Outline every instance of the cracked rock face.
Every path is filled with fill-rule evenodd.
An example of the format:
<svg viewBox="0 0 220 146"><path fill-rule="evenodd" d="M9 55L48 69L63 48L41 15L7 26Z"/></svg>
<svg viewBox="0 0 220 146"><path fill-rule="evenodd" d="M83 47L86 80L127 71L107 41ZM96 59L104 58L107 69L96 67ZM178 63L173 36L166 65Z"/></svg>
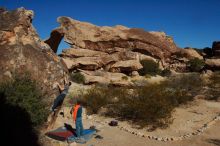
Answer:
<svg viewBox="0 0 220 146"><path fill-rule="evenodd" d="M58 90L53 86L54 82L61 82L64 76L67 76L68 70L65 65L61 60L51 49L48 45L41 40L32 25L32 20L34 15L33 11L27 10L20 8L13 11L9 11L2 9L0 11L0 55L1 53L0 62L0 80L4 81L7 78L11 78L14 73L22 73L26 72L26 71L30 73L32 78L36 80L39 84L42 90L46 92L48 97L52 98L47 98L49 105L53 100L53 96L58 95Z"/></svg>

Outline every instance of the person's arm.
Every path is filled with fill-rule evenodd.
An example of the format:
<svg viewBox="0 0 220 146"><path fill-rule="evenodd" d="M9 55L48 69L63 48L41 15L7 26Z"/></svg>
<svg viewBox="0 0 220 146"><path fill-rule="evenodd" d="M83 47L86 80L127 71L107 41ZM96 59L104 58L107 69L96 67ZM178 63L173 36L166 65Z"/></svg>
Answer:
<svg viewBox="0 0 220 146"><path fill-rule="evenodd" d="M63 88L58 82L57 86L58 85L60 91L63 91L64 90L64 86Z"/></svg>
<svg viewBox="0 0 220 146"><path fill-rule="evenodd" d="M67 83L67 79L68 78L64 77L64 84L65 86L68 82Z"/></svg>
<svg viewBox="0 0 220 146"><path fill-rule="evenodd" d="M71 116L73 112L73 106L70 111Z"/></svg>

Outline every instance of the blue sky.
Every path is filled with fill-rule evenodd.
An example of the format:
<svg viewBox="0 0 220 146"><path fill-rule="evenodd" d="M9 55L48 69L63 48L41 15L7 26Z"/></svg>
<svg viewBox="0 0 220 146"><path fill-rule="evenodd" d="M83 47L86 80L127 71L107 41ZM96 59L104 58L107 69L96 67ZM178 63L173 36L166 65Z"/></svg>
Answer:
<svg viewBox="0 0 220 146"><path fill-rule="evenodd" d="M163 31L172 36L179 47L187 47L187 46L199 48L210 47L215 40L220 40L220 0L0 0L0 6L6 7L6 8L11 10L22 6L28 9L34 10L35 14L33 24L37 30L38 33L42 39L46 39L49 35L52 29L60 25L56 22L57 17L62 16L68 16L81 21L86 21L101 26L113 26L118 24L127 26L128 27L142 28L148 31ZM59 53L64 48L68 48L69 46L63 42L59 45Z"/></svg>

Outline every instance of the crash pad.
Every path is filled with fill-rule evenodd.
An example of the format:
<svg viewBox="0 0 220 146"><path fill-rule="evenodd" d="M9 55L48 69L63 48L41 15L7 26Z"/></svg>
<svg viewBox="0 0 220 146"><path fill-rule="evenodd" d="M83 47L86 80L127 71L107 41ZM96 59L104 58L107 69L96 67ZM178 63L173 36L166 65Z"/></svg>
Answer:
<svg viewBox="0 0 220 146"><path fill-rule="evenodd" d="M50 131L45 134L46 135L51 138L57 140L62 141L66 141L66 140L71 143L72 142L82 143L86 143L88 140L92 138L92 137L96 132L96 130L94 129L85 129L83 130L83 134L80 138L76 136L76 134L75 129L71 128L68 128L64 126L65 127L60 127L54 130Z"/></svg>
<svg viewBox="0 0 220 146"><path fill-rule="evenodd" d="M85 143L92 138L92 137L96 132L96 130L94 129L84 129L82 137L81 135L79 139L79 137L76 137L76 135L73 135L67 138L67 140L70 144L72 142L81 143Z"/></svg>

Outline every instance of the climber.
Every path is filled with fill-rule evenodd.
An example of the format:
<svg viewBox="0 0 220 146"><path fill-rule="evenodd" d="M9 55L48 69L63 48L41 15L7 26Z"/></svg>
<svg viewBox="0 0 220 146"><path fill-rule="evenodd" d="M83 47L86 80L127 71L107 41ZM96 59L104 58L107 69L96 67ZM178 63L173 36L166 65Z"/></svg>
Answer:
<svg viewBox="0 0 220 146"><path fill-rule="evenodd" d="M62 87L58 82L57 85L59 87L60 95L58 95L54 101L53 105L51 109L53 112L57 109L57 107L61 106L64 100L64 99L66 96L68 92L69 88L71 84L71 82L68 82L68 84L65 78L64 81L64 87Z"/></svg>

